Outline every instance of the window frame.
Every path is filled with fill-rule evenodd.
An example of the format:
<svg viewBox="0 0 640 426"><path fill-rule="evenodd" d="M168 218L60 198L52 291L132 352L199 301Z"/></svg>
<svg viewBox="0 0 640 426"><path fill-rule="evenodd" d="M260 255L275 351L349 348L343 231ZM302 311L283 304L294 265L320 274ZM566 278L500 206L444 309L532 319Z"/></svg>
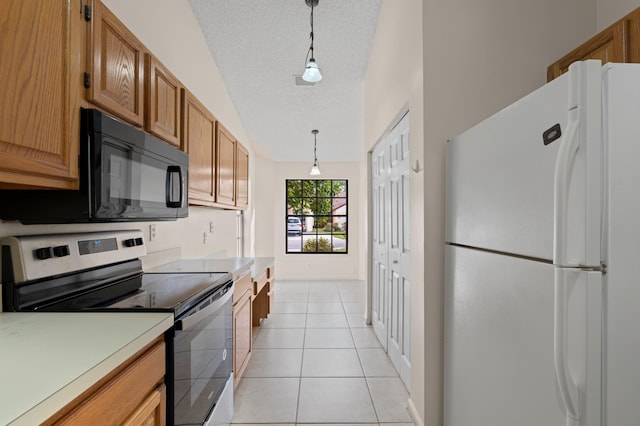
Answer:
<svg viewBox="0 0 640 426"><path fill-rule="evenodd" d="M348 254L349 242L349 233L348 216L349 206L348 185L348 179L301 179L285 179L285 254ZM313 235L316 240L324 236L328 238L333 248L333 243L338 235L344 237L345 246L343 250L321 251L303 251L304 244L306 240L305 236ZM318 201L323 200L330 199L330 210L328 213L318 214L307 209L307 212L296 212L291 210L289 202L291 198L311 199L310 204L319 205ZM302 229L299 235L293 236L300 239L299 251L290 251L289 244L291 235L288 229L288 222L290 217L296 217L300 219L302 225ZM329 219L330 223L342 223L341 229L337 230L332 226L330 226L330 231L319 231L317 227L310 230L304 231L305 218L314 218L312 223L316 224L318 220ZM314 196L304 196L300 190L300 197L289 197L289 190L291 182L298 182L301 189L306 185L313 182L314 188ZM318 194L318 182L331 182L331 187L330 194L333 194L333 187L335 181L344 184L343 190L336 195L324 196ZM340 208L344 208L344 213L334 214L335 211ZM338 207L334 207L336 202L341 203ZM304 204L303 200L299 203ZM338 222L334 221L337 217Z"/></svg>

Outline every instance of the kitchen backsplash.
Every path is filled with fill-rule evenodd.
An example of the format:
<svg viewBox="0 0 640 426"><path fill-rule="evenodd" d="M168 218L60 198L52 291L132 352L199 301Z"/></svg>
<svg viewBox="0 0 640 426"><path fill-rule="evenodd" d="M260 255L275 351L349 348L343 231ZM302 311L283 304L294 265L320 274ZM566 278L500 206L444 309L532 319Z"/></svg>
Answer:
<svg viewBox="0 0 640 426"><path fill-rule="evenodd" d="M205 256L216 257L236 257L236 248L237 212L200 207L189 207L189 217L173 221L91 224L22 225L18 222L6 222L0 221L0 237L16 235L64 233L123 229L139 229L143 231L148 253L154 253L178 248L183 258L197 258ZM245 230L245 241L249 241L249 235Z"/></svg>

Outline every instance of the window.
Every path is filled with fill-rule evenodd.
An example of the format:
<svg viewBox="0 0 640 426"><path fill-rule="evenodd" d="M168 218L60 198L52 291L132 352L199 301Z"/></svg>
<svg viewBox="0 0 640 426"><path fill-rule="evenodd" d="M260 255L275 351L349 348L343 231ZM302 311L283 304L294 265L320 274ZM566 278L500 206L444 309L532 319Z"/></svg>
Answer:
<svg viewBox="0 0 640 426"><path fill-rule="evenodd" d="M348 184L347 180L318 180L286 180L286 201L287 205L286 218L287 224L286 253L347 253L348 244L347 227L347 199Z"/></svg>

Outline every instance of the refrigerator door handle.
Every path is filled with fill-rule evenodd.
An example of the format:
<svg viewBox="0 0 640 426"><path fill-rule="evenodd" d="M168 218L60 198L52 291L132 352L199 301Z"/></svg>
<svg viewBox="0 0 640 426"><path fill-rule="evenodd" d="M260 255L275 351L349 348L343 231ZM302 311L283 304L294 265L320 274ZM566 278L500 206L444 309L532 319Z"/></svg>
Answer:
<svg viewBox="0 0 640 426"><path fill-rule="evenodd" d="M555 268L554 275L554 359L556 378L560 393L565 406L566 414L567 426L580 426L579 406L580 390L573 379L569 370L567 349L568 343L568 313L567 274L574 271L561 268Z"/></svg>
<svg viewBox="0 0 640 426"><path fill-rule="evenodd" d="M553 260L554 264L562 266L567 265L568 227L568 209L569 187L573 163L579 147L578 138L580 122L577 105L569 111L567 130L561 142L555 166L554 177L554 245Z"/></svg>

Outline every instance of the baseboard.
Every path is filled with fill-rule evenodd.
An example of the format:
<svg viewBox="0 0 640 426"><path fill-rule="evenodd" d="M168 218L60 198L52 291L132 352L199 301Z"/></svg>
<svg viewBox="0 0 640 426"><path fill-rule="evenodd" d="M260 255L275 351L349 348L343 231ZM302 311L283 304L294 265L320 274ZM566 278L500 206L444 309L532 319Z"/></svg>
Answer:
<svg viewBox="0 0 640 426"><path fill-rule="evenodd" d="M411 398L409 398L407 402L408 402L408 406L407 408L411 417L416 426L424 426L424 421L420 418L415 406Z"/></svg>

